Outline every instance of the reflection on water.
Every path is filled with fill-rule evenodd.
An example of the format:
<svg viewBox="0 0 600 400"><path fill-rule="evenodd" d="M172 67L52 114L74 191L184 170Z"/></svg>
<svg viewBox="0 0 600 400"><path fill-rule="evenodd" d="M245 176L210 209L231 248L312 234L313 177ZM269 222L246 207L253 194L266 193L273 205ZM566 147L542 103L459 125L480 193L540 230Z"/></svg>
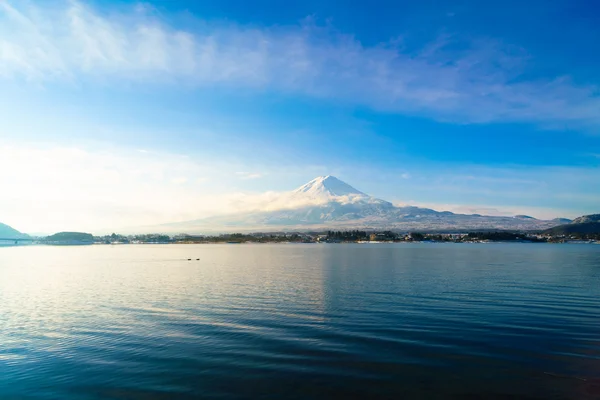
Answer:
<svg viewBox="0 0 600 400"><path fill-rule="evenodd" d="M381 244L373 245L172 245L64 247L20 247L0 249L0 399L155 399L212 397L233 398L256 397L321 398L340 397L401 398L600 399L600 246L584 245L492 244Z"/></svg>

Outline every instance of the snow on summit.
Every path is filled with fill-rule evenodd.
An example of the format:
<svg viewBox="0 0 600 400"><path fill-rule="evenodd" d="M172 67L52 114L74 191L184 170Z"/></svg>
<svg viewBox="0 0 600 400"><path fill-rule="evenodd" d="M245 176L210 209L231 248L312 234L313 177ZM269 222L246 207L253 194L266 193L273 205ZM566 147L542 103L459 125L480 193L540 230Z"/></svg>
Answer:
<svg viewBox="0 0 600 400"><path fill-rule="evenodd" d="M289 193L290 203L301 202L317 204L334 203L346 204L353 203L365 203L385 205L391 206L391 203L375 198L356 189L348 184L333 176L329 175L318 177Z"/></svg>
<svg viewBox="0 0 600 400"><path fill-rule="evenodd" d="M314 179L295 190L292 192L300 194L301 193L316 197L329 196L368 196L364 193L359 191L346 183L331 175L321 176Z"/></svg>

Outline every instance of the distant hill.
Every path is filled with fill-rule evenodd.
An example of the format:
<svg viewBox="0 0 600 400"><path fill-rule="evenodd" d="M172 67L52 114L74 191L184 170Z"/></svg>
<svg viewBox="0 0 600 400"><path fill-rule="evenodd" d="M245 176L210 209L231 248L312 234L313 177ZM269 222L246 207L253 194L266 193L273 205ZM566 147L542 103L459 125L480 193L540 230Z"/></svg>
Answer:
<svg viewBox="0 0 600 400"><path fill-rule="evenodd" d="M573 224L592 223L596 223L600 222L600 214L590 214L592 215L587 215L580 217L577 218L572 221Z"/></svg>
<svg viewBox="0 0 600 400"><path fill-rule="evenodd" d="M88 233L72 232L61 232L53 235L49 236L44 240L47 242L67 242L72 241L93 242L94 240L93 235Z"/></svg>
<svg viewBox="0 0 600 400"><path fill-rule="evenodd" d="M566 224L551 228L543 232L546 233L556 235L582 234L600 234L600 222L588 222L590 223L572 224Z"/></svg>
<svg viewBox="0 0 600 400"><path fill-rule="evenodd" d="M18 239L29 238L29 236L20 232L13 228L5 224L1 223L0 224L0 238L5 239Z"/></svg>
<svg viewBox="0 0 600 400"><path fill-rule="evenodd" d="M556 235L583 234L600 234L600 214L593 214L576 218L572 222L554 227L551 228L544 231L546 233Z"/></svg>

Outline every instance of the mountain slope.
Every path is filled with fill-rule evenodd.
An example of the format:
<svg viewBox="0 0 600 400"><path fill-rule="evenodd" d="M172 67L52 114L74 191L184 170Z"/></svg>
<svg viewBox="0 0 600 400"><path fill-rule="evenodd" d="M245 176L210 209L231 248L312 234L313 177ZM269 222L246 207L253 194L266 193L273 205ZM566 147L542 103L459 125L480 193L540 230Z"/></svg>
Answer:
<svg viewBox="0 0 600 400"><path fill-rule="evenodd" d="M538 230L545 229L561 224L556 221L545 221L522 215L511 217L504 217L457 214L446 211L439 212L431 209L413 206L397 207L391 203L368 195L332 176L322 176L315 179L290 192L284 193L274 202L264 204L263 210L226 215L179 223L164 225L164 229L188 232L246 230L257 230L326 229L330 228L351 229L362 228L408 230L462 230L493 229Z"/></svg>
<svg viewBox="0 0 600 400"><path fill-rule="evenodd" d="M550 228L543 233L558 235L577 234L600 234L600 214L593 214L579 217L575 219L569 223Z"/></svg>
<svg viewBox="0 0 600 400"><path fill-rule="evenodd" d="M9 226L5 224L1 223L0 224L0 238L5 239L17 239L28 238L28 235L24 234Z"/></svg>
<svg viewBox="0 0 600 400"><path fill-rule="evenodd" d="M562 225L545 230L544 233L555 235L581 234L600 234L600 222L586 222L588 223L568 224Z"/></svg>
<svg viewBox="0 0 600 400"><path fill-rule="evenodd" d="M579 217L570 222L573 224L592 223L600 223L600 214L590 214L592 215L587 215Z"/></svg>

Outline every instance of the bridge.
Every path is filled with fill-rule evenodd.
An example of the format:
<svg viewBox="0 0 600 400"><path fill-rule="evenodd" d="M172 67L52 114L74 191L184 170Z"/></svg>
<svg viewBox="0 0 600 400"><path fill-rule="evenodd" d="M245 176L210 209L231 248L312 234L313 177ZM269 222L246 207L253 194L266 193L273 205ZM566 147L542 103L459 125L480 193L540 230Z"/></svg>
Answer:
<svg viewBox="0 0 600 400"><path fill-rule="evenodd" d="M19 242L32 242L35 240L31 238L0 238L0 244L7 244L2 242L10 242L16 245L21 243Z"/></svg>

